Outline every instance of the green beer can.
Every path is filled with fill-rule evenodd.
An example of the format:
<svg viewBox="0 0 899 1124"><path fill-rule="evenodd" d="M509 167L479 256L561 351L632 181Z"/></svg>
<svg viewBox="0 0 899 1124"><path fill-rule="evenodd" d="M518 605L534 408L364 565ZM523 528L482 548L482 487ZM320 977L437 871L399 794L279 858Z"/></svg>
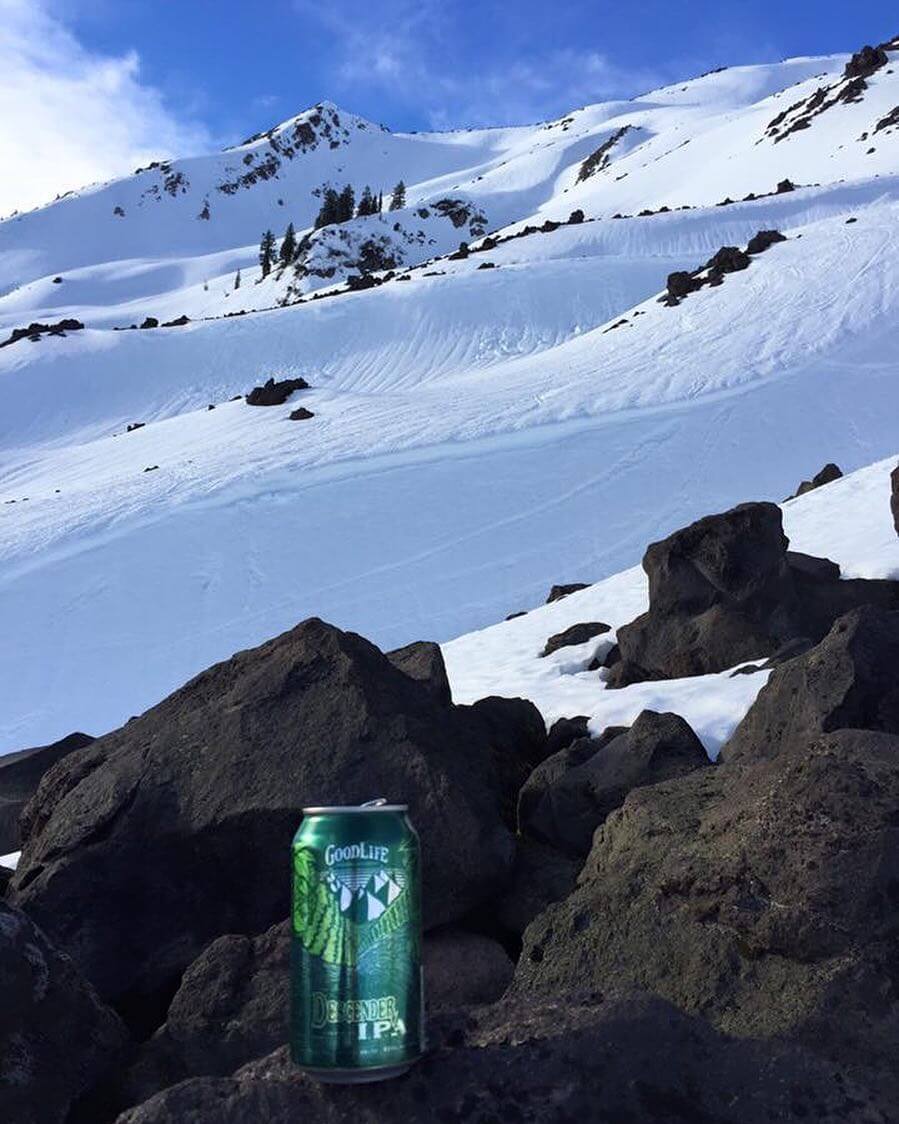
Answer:
<svg viewBox="0 0 899 1124"><path fill-rule="evenodd" d="M307 808L292 845L291 1050L294 1063L319 1080L346 1083L382 1080L402 1074L421 1056L424 1048L424 1014L421 967L420 843L403 806L379 800L360 805Z"/></svg>

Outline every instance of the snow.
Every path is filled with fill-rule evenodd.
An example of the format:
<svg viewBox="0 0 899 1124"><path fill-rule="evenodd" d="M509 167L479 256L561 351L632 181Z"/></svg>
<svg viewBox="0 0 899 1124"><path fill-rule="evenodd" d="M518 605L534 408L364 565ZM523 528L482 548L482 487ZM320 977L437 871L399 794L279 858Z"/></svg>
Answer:
<svg viewBox="0 0 899 1124"><path fill-rule="evenodd" d="M0 855L0 867L15 870L21 855L21 850L4 855Z"/></svg>
<svg viewBox="0 0 899 1124"><path fill-rule="evenodd" d="M615 625L637 613L638 586L619 573L639 561L646 544L699 516L745 499L781 499L830 459L853 471L893 453L899 391L892 362L899 342L899 172L895 130L878 132L872 157L858 138L899 101L899 80L890 67L873 75L860 102L831 110L776 146L764 130L780 110L839 78L846 55L725 71L627 101L587 107L548 125L447 134L395 135L326 103L233 150L143 172L0 223L0 340L22 323L76 317L86 329L0 348L0 752L51 741L78 727L100 734L153 703L203 668L316 614L391 647L425 636L446 641L539 601L553 580L625 581L599 618ZM407 183L407 209L346 224L350 246L384 227L402 248L404 278L361 293L333 292L340 277L297 280L291 270L260 280L255 251L262 228L311 227L322 182L388 189L401 175ZM762 677L721 677L710 697L697 682L604 693L581 671L590 654L569 651L535 663L527 625L496 659L505 676L502 693L534 692L547 717L579 711L614 722L673 689L713 753ZM657 301L670 271L700 266L721 244L741 244L767 226L789 235L746 269L668 309ZM462 199L485 215L487 231L511 233L583 207L589 221L510 240L462 260L430 259L476 237L430 210L442 198ZM785 514L820 511L808 537L856 571L883 566L894 546L887 525L852 551L816 493L785 506ZM313 385L281 407L254 409L231 399L267 379L301 376ZM581 161L626 124L606 169L577 184ZM277 172L226 194L217 187L275 154ZM802 190L719 208L719 199L770 191L787 176ZM115 331L153 315L161 320L190 315L186 327ZM316 235L317 262L342 240L334 227ZM692 209L619 220L609 216L682 203ZM284 153L314 120L316 146ZM286 418L301 403L316 416L299 424ZM453 686L469 698L457 666ZM489 681L482 665L471 690ZM210 219L196 217L208 197Z"/></svg>
<svg viewBox="0 0 899 1124"><path fill-rule="evenodd" d="M649 609L647 582L642 567L634 567L553 603L442 645L455 702L469 703L491 694L522 696L535 703L549 726L560 717L588 716L591 733L598 734L609 725L630 725L643 709L677 712L690 723L713 760L768 678L768 672L733 674L733 669L713 675L635 684L622 689L606 690L601 672L587 670L595 655L603 656L615 639L615 629ZM784 527L792 549L832 559L840 564L843 578L899 578L899 540L891 519L889 475L898 460L895 456L783 504ZM612 629L586 644L562 648L544 658L540 654L548 638L575 623L601 620Z"/></svg>

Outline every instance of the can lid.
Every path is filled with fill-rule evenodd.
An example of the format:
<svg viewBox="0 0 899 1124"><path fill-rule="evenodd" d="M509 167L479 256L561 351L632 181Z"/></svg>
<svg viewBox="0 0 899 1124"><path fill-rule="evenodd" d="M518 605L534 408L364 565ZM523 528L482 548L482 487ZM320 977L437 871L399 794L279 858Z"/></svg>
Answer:
<svg viewBox="0 0 899 1124"><path fill-rule="evenodd" d="M389 804L385 798L381 797L370 800L358 805L306 806L302 810L305 815L328 814L356 814L376 812L404 812L408 810L408 804Z"/></svg>

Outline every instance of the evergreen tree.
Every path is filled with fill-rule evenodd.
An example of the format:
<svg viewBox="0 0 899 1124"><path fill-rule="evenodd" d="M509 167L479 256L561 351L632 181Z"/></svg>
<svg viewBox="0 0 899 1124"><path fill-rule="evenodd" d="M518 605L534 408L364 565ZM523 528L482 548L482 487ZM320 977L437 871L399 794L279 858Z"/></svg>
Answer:
<svg viewBox="0 0 899 1124"><path fill-rule="evenodd" d="M335 189L331 187L326 187L323 192L321 208L314 224L316 229L340 221L339 214L339 196Z"/></svg>
<svg viewBox="0 0 899 1124"><path fill-rule="evenodd" d="M296 254L296 239L294 226L291 221L287 227L280 247L279 256L279 260L282 266L286 266L292 262Z"/></svg>
<svg viewBox="0 0 899 1124"><path fill-rule="evenodd" d="M376 213L377 205L373 197L369 186L367 184L363 190L358 204L357 213L358 217L368 216Z"/></svg>
<svg viewBox="0 0 899 1124"><path fill-rule="evenodd" d="M241 272L239 268L235 274L234 283L234 290L239 289L241 284Z"/></svg>
<svg viewBox="0 0 899 1124"><path fill-rule="evenodd" d="M338 204L338 217L336 221L341 222L348 221L353 218L355 210L355 194L352 185L346 184L340 194Z"/></svg>
<svg viewBox="0 0 899 1124"><path fill-rule="evenodd" d="M263 235L260 243L259 258L262 274L264 279L270 273L275 251L276 240L271 230L266 230Z"/></svg>
<svg viewBox="0 0 899 1124"><path fill-rule="evenodd" d="M377 205L377 213L380 214L383 212L383 192L379 190Z"/></svg>
<svg viewBox="0 0 899 1124"><path fill-rule="evenodd" d="M390 212L404 208L406 204L406 200L405 196L406 190L404 182L400 180L393 190L392 197L389 206Z"/></svg>

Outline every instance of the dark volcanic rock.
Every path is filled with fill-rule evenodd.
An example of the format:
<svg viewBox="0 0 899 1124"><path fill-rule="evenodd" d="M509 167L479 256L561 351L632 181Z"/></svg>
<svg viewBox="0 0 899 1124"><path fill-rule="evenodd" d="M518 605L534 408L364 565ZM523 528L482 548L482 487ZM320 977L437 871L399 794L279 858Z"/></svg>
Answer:
<svg viewBox="0 0 899 1124"><path fill-rule="evenodd" d="M257 938L229 934L214 941L186 971L168 1012L166 1022L144 1046L114 1095L121 1107L141 1102L164 1088L192 1076L227 1076L240 1066L271 1052L287 1042L290 998L290 924L286 919ZM511 982L514 966L502 946L490 938L450 927L428 932L423 943L424 989L430 1013L496 1002Z"/></svg>
<svg viewBox="0 0 899 1124"><path fill-rule="evenodd" d="M760 230L751 238L747 246L746 254L753 255L763 253L774 244L785 241L786 237L777 230L771 229L769 230Z"/></svg>
<svg viewBox="0 0 899 1124"><path fill-rule="evenodd" d="M583 644L597 636L609 631L612 627L602 622L585 622L572 625L561 632L550 636L547 640L541 655L545 657L564 647Z"/></svg>
<svg viewBox="0 0 899 1124"><path fill-rule="evenodd" d="M849 78L867 78L889 62L889 56L882 46L874 47L867 45L853 55L844 68L844 77Z"/></svg>
<svg viewBox="0 0 899 1124"><path fill-rule="evenodd" d="M705 267L713 277L744 270L752 263L747 253L734 246L728 246L720 248L713 257L706 263Z"/></svg>
<svg viewBox="0 0 899 1124"><path fill-rule="evenodd" d="M309 420L315 416L313 412L304 407L300 407L290 412L289 416L289 420L295 421L304 420Z"/></svg>
<svg viewBox="0 0 899 1124"><path fill-rule="evenodd" d="M838 579L833 563L788 553L779 507L769 503L744 504L720 515L709 516L648 547L642 563L649 577L650 611L616 631L621 660L610 669L608 683L615 688L646 679L671 678L720 671L747 661L775 655L787 642L800 638L820 641L836 618L857 606L873 602L887 608L899 608L899 582Z"/></svg>
<svg viewBox="0 0 899 1124"><path fill-rule="evenodd" d="M0 1098L0 1118L9 1124L63 1124L73 1103L90 1089L120 1057L128 1039L119 1017L103 1005L69 959L58 952L41 931L24 914L0 901Z"/></svg>
<svg viewBox="0 0 899 1124"><path fill-rule="evenodd" d="M566 897L573 889L583 864L583 858L570 856L555 848L532 839L519 837L516 858L512 873L503 892L492 904L493 916L503 930L520 938L528 925L549 905Z"/></svg>
<svg viewBox="0 0 899 1124"><path fill-rule="evenodd" d="M423 960L425 995L428 1011L432 1014L441 1010L466 1010L471 1007L493 1003L499 999L510 984L514 971L514 965L502 945L487 936L454 928L433 930L423 942Z"/></svg>
<svg viewBox="0 0 899 1124"><path fill-rule="evenodd" d="M159 320L155 317L147 316L140 325L140 329L151 329L159 326Z"/></svg>
<svg viewBox="0 0 899 1124"><path fill-rule="evenodd" d="M545 748L546 758L563 749L579 738L585 738L589 737L588 729L589 717L580 715L572 718L563 717L555 721L549 731Z"/></svg>
<svg viewBox="0 0 899 1124"><path fill-rule="evenodd" d="M437 701L444 705L451 704L451 689L440 645L433 642L417 641L386 653L387 657L393 665L415 680L427 686Z"/></svg>
<svg viewBox="0 0 899 1124"><path fill-rule="evenodd" d="M670 298L675 301L679 300L702 287L702 282L691 273L686 271L674 271L667 277L667 291Z"/></svg>
<svg viewBox="0 0 899 1124"><path fill-rule="evenodd" d="M44 773L69 753L91 743L94 739L85 734L77 732L49 745L19 751L0 757L0 854L8 853L19 849L21 841L18 824L20 813L29 799L33 796Z"/></svg>
<svg viewBox="0 0 899 1124"><path fill-rule="evenodd" d="M778 758L745 766L728 764L695 771L687 777L636 790L598 832L574 893L539 916L526 932L513 990L530 998L549 993L556 999L585 988L640 987L666 998L729 1033L771 1041L788 1034L841 1067L874 1065L896 1083L894 1043L899 1032L899 995L895 971L899 949L899 738L881 733L845 729L791 747Z"/></svg>
<svg viewBox="0 0 899 1124"><path fill-rule="evenodd" d="M794 496L788 498L795 498L842 477L843 473L837 465L833 463L828 463L810 480L803 481L799 486Z"/></svg>
<svg viewBox="0 0 899 1124"><path fill-rule="evenodd" d="M568 584L556 584L552 586L548 595L545 603L548 604L561 599L575 592L577 592L588 587L587 583L570 583Z"/></svg>
<svg viewBox="0 0 899 1124"><path fill-rule="evenodd" d="M899 534L899 464L892 472L890 478L891 484L891 495L890 502L893 521L897 534Z"/></svg>
<svg viewBox="0 0 899 1124"><path fill-rule="evenodd" d="M217 935L260 932L288 913L288 847L305 804L357 803L383 794L406 804L422 838L425 922L428 928L461 917L499 886L514 859L514 846L496 807L497 780L483 715L438 703L430 686L408 677L365 639L312 619L275 639L209 669L142 716L70 756L47 775L22 818L24 853L10 892L74 958L104 997L113 1000L135 1026L155 1027L184 969Z"/></svg>
<svg viewBox="0 0 899 1124"><path fill-rule="evenodd" d="M511 1124L568 1124L597 1121L621 1124L769 1124L773 1121L814 1120L816 1124L887 1124L891 1107L888 1095L790 1045L733 1040L655 998L637 994L515 1004L508 999L443 1034L435 1049L403 1078L362 1086L321 1085L296 1071L285 1048L238 1071L232 1078L199 1078L174 1087L119 1118L118 1124L378 1124L388 1121L418 1124L501 1121Z"/></svg>
<svg viewBox="0 0 899 1124"><path fill-rule="evenodd" d="M489 696L468 707L460 707L458 711L467 713L482 729L485 742L490 746L490 754L497 786L496 793L504 822L514 830L516 818L516 807L519 790L530 774L545 759L547 738L544 720L534 704L524 699Z"/></svg>
<svg viewBox="0 0 899 1124"><path fill-rule="evenodd" d="M255 387L246 396L246 404L253 406L273 406L283 404L291 395L296 390L308 389L309 385L304 378L289 379L277 381L272 377L268 379L264 385Z"/></svg>
<svg viewBox="0 0 899 1124"><path fill-rule="evenodd" d="M817 735L844 728L875 730L899 734L899 614L869 606L856 610L838 620L824 640L805 654L777 667L720 755L726 761L753 761L776 756Z"/></svg>
<svg viewBox="0 0 899 1124"><path fill-rule="evenodd" d="M709 764L706 752L689 725L678 715L643 711L629 730L610 728L599 738L575 742L536 769L521 791L519 802L519 829L568 853L585 855L589 852L595 830L615 808L620 807L631 789L680 776Z"/></svg>

